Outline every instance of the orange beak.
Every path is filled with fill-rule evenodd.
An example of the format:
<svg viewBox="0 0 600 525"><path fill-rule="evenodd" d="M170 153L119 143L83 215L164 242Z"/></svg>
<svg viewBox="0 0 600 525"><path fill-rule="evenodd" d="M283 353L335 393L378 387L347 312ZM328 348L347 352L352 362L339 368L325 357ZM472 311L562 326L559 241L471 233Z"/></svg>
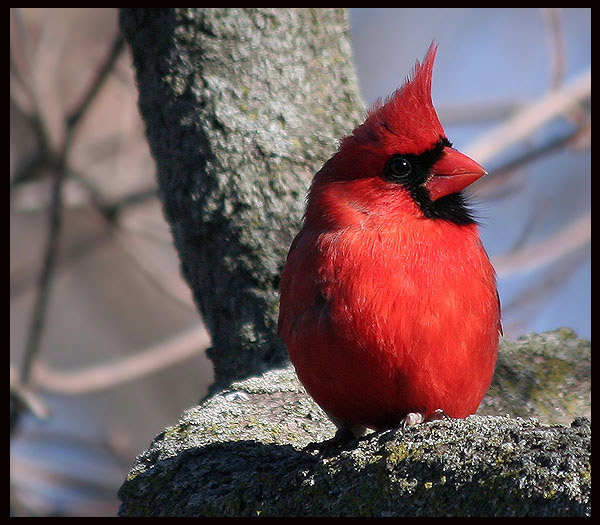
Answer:
<svg viewBox="0 0 600 525"><path fill-rule="evenodd" d="M452 148L446 147L442 156L433 166L432 173L425 186L429 192L431 200L434 201L446 195L459 192L480 178L487 174L483 167L467 156Z"/></svg>

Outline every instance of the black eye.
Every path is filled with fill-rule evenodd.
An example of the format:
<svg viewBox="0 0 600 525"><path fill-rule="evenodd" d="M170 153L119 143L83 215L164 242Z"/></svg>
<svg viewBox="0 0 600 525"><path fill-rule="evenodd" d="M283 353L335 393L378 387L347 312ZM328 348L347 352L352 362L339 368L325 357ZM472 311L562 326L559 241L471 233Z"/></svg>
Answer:
<svg viewBox="0 0 600 525"><path fill-rule="evenodd" d="M397 156L392 158L389 162L387 166L387 176L392 180L397 181L405 179L412 171L412 166L410 162L406 157Z"/></svg>

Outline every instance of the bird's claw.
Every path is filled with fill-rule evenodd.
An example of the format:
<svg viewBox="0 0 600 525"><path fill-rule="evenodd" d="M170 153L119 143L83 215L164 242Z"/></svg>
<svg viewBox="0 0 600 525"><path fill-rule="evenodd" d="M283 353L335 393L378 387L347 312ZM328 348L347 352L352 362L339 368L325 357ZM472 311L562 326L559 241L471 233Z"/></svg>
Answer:
<svg viewBox="0 0 600 525"><path fill-rule="evenodd" d="M450 419L450 418L443 410L438 408L438 409L434 410L426 419L427 422L441 420L446 419Z"/></svg>
<svg viewBox="0 0 600 525"><path fill-rule="evenodd" d="M414 413L412 412L407 414L401 423L401 427L404 428L411 427L421 423L426 419L422 413Z"/></svg>
<svg viewBox="0 0 600 525"><path fill-rule="evenodd" d="M405 417L401 422L401 427L406 428L411 427L424 422L428 422L446 419L449 419L449 416L441 409L436 409L426 418L423 413L415 412L408 413Z"/></svg>

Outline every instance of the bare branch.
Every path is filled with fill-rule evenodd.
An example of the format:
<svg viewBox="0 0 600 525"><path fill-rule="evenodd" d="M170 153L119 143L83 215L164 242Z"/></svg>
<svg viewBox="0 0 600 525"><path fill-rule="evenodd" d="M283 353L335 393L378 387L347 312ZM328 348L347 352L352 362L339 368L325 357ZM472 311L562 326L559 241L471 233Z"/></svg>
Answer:
<svg viewBox="0 0 600 525"><path fill-rule="evenodd" d="M569 224L549 237L534 245L527 246L510 253L493 257L492 261L499 277L503 277L539 268L572 252L584 246L591 241L591 212L587 214Z"/></svg>
<svg viewBox="0 0 600 525"><path fill-rule="evenodd" d="M13 88L11 91L11 100L14 99L15 103L24 114L31 115L31 106L35 105L35 96L31 88L30 82L25 78L23 72L30 69L24 48L28 39L27 39L23 16L19 8L10 8L10 52L9 50L10 61L9 65L11 76L11 89L14 81L15 86L21 88L19 93L13 94Z"/></svg>
<svg viewBox="0 0 600 525"><path fill-rule="evenodd" d="M23 360L21 368L20 381L22 385L28 385L33 364L39 353L42 336L45 324L47 308L57 259L59 240L62 224L63 187L67 172L67 160L75 130L78 124L106 79L124 45L123 39L120 34L116 39L106 60L99 70L97 76L75 111L65 119L66 133L61 150L54 157L49 150L48 155L53 157L48 161L54 168L54 178L49 209L49 230L37 287L37 296L34 304L26 340ZM15 430L18 423L23 405L15 402L14 410L11 414L11 431ZM13 394L10 399L15 399Z"/></svg>
<svg viewBox="0 0 600 525"><path fill-rule="evenodd" d="M546 27L546 32L548 39L548 44L550 52L551 89L556 89L562 84L566 68L565 45L560 9L561 8L540 8Z"/></svg>
<svg viewBox="0 0 600 525"><path fill-rule="evenodd" d="M116 62L124 48L125 40L120 32L114 40L108 55L102 65L98 70L96 76L87 92L76 109L68 116L66 121L69 128L74 128L78 123L89 107L95 98L104 82L110 73L114 68Z"/></svg>
<svg viewBox="0 0 600 525"><path fill-rule="evenodd" d="M33 414L40 419L44 419L49 416L50 410L41 398L29 387L22 384L19 380L17 370L10 364L10 397L13 402L22 406L20 407L12 407L11 413L11 417L18 412L26 411Z"/></svg>
<svg viewBox="0 0 600 525"><path fill-rule="evenodd" d="M533 132L556 117L563 115L569 110L591 96L591 69L588 69L569 83L562 86L558 89L549 93L540 100L527 106L503 123L470 145L465 152L482 163L487 162L513 144L529 136Z"/></svg>
<svg viewBox="0 0 600 525"><path fill-rule="evenodd" d="M73 371L61 371L54 369L48 365L38 361L35 366L32 380L36 387L55 393L66 395L79 395L108 389L118 385L136 380L183 361L197 355L206 349L210 344L210 339L203 325L195 327L179 334L168 340L140 352L132 356L128 356L112 363L96 365Z"/></svg>
<svg viewBox="0 0 600 525"><path fill-rule="evenodd" d="M553 138L540 146L522 154L493 170L493 177L483 179L478 183L477 190L478 195L485 196L488 200L500 198L506 196L507 186L507 181L522 172L520 168L546 155L550 154L576 142L580 137L583 131L581 128L576 128L565 135Z"/></svg>
<svg viewBox="0 0 600 525"><path fill-rule="evenodd" d="M541 279L534 282L520 291L511 301L503 306L503 310L506 316L512 319L509 323L504 323L505 336L510 337L523 332L532 320L547 303L549 295L558 289L589 256L584 250L579 253L566 257L547 271Z"/></svg>
<svg viewBox="0 0 600 525"><path fill-rule="evenodd" d="M57 171L55 181L53 185L49 213L49 229L42 267L38 280L38 294L34 306L29 329L27 333L24 356L21 373L21 380L23 384L28 384L32 363L39 352L41 337L45 322L45 315L50 294L51 283L54 272L58 250L58 243L62 222L62 189L64 181L64 165L61 170Z"/></svg>
<svg viewBox="0 0 600 525"><path fill-rule="evenodd" d="M193 303L190 289L181 279L177 279L181 286L173 286L173 280L166 279L162 273L156 271L150 264L146 262L146 258L137 250L132 248L130 239L127 239L128 235L137 235L137 232L129 233L126 229L119 228L115 230L113 238L118 246L122 250L141 272L151 284L167 297L179 305L184 307L187 311L197 311Z"/></svg>

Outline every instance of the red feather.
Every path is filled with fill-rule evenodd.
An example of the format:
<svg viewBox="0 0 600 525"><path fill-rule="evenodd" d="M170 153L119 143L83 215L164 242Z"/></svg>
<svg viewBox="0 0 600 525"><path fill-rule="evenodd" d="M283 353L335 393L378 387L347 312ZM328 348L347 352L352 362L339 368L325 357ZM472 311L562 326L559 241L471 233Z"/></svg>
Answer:
<svg viewBox="0 0 600 525"><path fill-rule="evenodd" d="M480 240L476 224L468 218L456 193L485 173L478 164L450 147L431 101L432 68L437 48L432 44L422 64L418 63L412 76L383 103L377 103L360 126L343 140L338 151L315 176L309 194L303 227L292 244L282 276L279 329L297 373L310 395L341 426L381 429L398 425L411 411L427 417L440 408L450 417L461 418L475 412L490 384L495 367L500 323L500 310L493 269ZM426 168L423 178L404 183L397 169L390 168L391 159L398 155L411 163L411 176Z"/></svg>

